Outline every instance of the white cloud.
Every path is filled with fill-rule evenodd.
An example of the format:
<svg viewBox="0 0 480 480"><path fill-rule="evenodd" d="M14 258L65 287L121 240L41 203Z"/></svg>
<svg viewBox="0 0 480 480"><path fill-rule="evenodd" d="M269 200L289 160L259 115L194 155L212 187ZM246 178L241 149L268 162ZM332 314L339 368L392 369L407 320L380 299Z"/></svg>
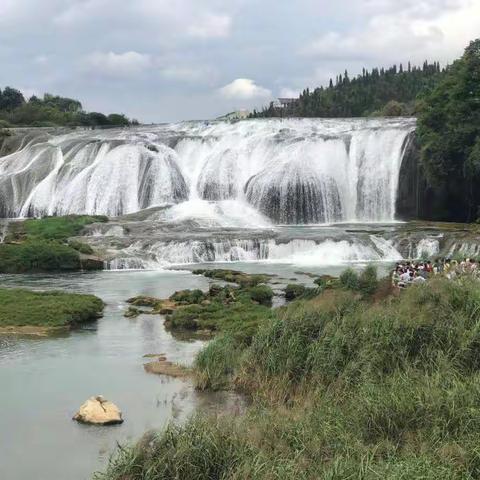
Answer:
<svg viewBox="0 0 480 480"><path fill-rule="evenodd" d="M48 56L43 54L38 54L40 55L36 55L33 59L33 63L34 63L38 65L46 65L48 62Z"/></svg>
<svg viewBox="0 0 480 480"><path fill-rule="evenodd" d="M244 78L238 78L220 89L220 93L225 97L231 99L239 99L244 100L266 98L271 96L271 91L263 87L257 85L253 80Z"/></svg>
<svg viewBox="0 0 480 480"><path fill-rule="evenodd" d="M279 96L283 98L298 98L300 94L300 91L298 90L287 87L284 87L280 89Z"/></svg>
<svg viewBox="0 0 480 480"><path fill-rule="evenodd" d="M380 12L371 16L361 27L348 32L330 31L317 38L304 48L302 53L326 60L356 61L362 59L374 61L379 65L387 65L401 61L412 60L419 63L425 59L447 61L459 55L471 39L475 38L480 30L480 3L476 0L425 0L421 2L408 1L395 9L391 0L370 0L371 4L375 4L380 8Z"/></svg>
<svg viewBox="0 0 480 480"><path fill-rule="evenodd" d="M131 51L122 53L106 52L94 52L86 56L82 62L85 69L90 72L116 77L126 77L137 76L152 66L152 59L150 55Z"/></svg>
<svg viewBox="0 0 480 480"><path fill-rule="evenodd" d="M163 77L170 80L176 80L186 82L192 82L204 84L212 84L216 79L218 75L216 70L208 66L196 65L188 66L190 65L170 65L170 66L162 68L160 72Z"/></svg>
<svg viewBox="0 0 480 480"><path fill-rule="evenodd" d="M194 37L207 38L213 38L226 37L229 35L232 22L231 18L227 15L207 14L203 14L198 20L194 20L187 30L190 35Z"/></svg>

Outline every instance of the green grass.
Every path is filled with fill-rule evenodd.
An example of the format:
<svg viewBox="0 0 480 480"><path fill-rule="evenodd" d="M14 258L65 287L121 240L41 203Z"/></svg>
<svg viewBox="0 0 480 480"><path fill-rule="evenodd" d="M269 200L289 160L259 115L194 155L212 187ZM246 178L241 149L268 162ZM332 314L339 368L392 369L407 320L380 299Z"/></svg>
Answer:
<svg viewBox="0 0 480 480"><path fill-rule="evenodd" d="M15 326L58 327L72 326L98 318L103 309L103 302L95 296L54 291L50 292L37 292L21 289L12 289L0 288L0 327Z"/></svg>
<svg viewBox="0 0 480 480"><path fill-rule="evenodd" d="M54 241L38 240L30 240L19 244L0 244L0 273L19 273L49 271L75 271L81 268L80 258L77 251L66 245Z"/></svg>
<svg viewBox="0 0 480 480"><path fill-rule="evenodd" d="M62 217L46 217L42 219L31 219L19 222L10 222L9 230L4 243L0 244L0 273L16 273L54 271L74 271L82 269L82 264L80 254L92 254L93 251L90 246L78 241L68 241L68 238L80 234L85 225L94 222L103 222L109 220L104 216L84 216L70 215ZM100 268L101 264L89 263L87 268Z"/></svg>
<svg viewBox="0 0 480 480"><path fill-rule="evenodd" d="M104 216L74 215L66 215L68 216L50 217L45 217L41 219L30 219L20 222L14 222L9 226L10 234L7 238L20 239L26 237L30 238L64 241L71 237L79 235L86 225L97 222L107 222L108 218Z"/></svg>
<svg viewBox="0 0 480 480"><path fill-rule="evenodd" d="M226 282L235 283L243 287L253 287L266 282L270 279L270 276L261 274L248 274L243 272L225 269L197 269L192 271L193 274L200 275L217 280L222 280Z"/></svg>
<svg viewBox="0 0 480 480"><path fill-rule="evenodd" d="M229 333L217 336L197 357L195 371L197 386L206 389L233 388L247 395L252 404L244 414L194 418L181 427L171 426L165 431L145 439L135 446L122 449L112 460L105 473L96 477L103 480L218 479L373 479L409 480L480 479L480 284L468 278L451 281L436 278L425 285L413 286L397 296L379 297L371 288L373 276L371 272L360 275L352 288L349 279L344 288L328 289L313 299L296 301L276 311L270 318L260 323L250 342L241 343Z"/></svg>
<svg viewBox="0 0 480 480"><path fill-rule="evenodd" d="M194 270L193 274L206 276L205 277L237 284L223 286L213 283L207 293L200 290L185 290L176 292L168 298L177 305L172 314L167 315L165 324L169 330L207 330L217 333L224 333L233 336L239 344L248 344L260 325L272 316L271 306L273 295L273 291L269 286L262 283L270 278L265 275L253 275L235 271L219 269L207 270ZM154 309L161 312L163 301L149 298L148 301ZM144 301L141 296L128 300L135 305L141 305Z"/></svg>
<svg viewBox="0 0 480 480"><path fill-rule="evenodd" d="M224 332L233 335L242 343L248 343L260 324L271 318L272 312L269 306L273 293L268 286L260 285L253 287L240 288L227 286L223 287L212 285L209 294L203 294L203 300L195 290L189 293L183 292L176 293L169 298L180 300L180 307L167 317L166 326L170 329L203 330L211 330L215 332ZM187 297L192 303L181 304Z"/></svg>

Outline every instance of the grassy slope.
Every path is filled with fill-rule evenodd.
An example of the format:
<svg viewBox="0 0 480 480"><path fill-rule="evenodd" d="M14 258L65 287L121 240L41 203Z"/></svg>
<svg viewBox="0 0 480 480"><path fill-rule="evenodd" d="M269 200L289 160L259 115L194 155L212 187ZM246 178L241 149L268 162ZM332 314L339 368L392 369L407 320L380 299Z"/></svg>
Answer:
<svg viewBox="0 0 480 480"><path fill-rule="evenodd" d="M479 283L467 279L451 282L440 279L423 286L414 286L400 295L373 302L356 292L345 290L328 290L315 299L298 301L276 312L276 317L260 328L249 347L241 348L231 336L217 336L197 358L197 376L200 385L231 386L244 392L254 400L246 415L215 418L194 418L181 427L171 426L164 432L146 438L135 447L121 450L100 478L109 480L203 479L358 479L472 479L480 477L480 291Z"/></svg>
<svg viewBox="0 0 480 480"><path fill-rule="evenodd" d="M93 253L88 245L77 242L67 243L68 238L79 234L86 224L108 220L104 216L82 216L72 215L62 217L47 217L39 220L31 219L21 222L12 222L9 226L9 231L4 244L0 244L0 273L20 273L32 271L72 271L81 269L81 265L79 253Z"/></svg>
<svg viewBox="0 0 480 480"><path fill-rule="evenodd" d="M60 292L34 292L22 289L10 289L0 288L0 327L13 326L63 327L77 324L98 318L103 309L103 302L95 296Z"/></svg>

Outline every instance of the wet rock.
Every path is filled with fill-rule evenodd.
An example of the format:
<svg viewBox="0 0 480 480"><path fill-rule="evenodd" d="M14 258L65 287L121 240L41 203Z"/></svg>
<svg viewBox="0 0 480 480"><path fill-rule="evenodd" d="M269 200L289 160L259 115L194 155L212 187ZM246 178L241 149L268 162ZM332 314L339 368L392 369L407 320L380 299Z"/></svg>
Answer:
<svg viewBox="0 0 480 480"><path fill-rule="evenodd" d="M126 311L125 310L124 317L129 318L134 318L138 316L142 313L141 310L131 306L130 305Z"/></svg>
<svg viewBox="0 0 480 480"><path fill-rule="evenodd" d="M176 302L175 302L168 299L162 301L158 304L157 309L158 313L162 315L167 315L171 314L177 309L177 305Z"/></svg>
<svg viewBox="0 0 480 480"><path fill-rule="evenodd" d="M155 307L159 301L159 299L152 297L141 295L127 299L127 303L128 303L135 306L150 307Z"/></svg>
<svg viewBox="0 0 480 480"><path fill-rule="evenodd" d="M100 395L88 399L80 408L78 412L74 415L73 419L81 423L84 423L98 425L110 425L123 423L122 413L118 407L112 402L107 400Z"/></svg>
<svg viewBox="0 0 480 480"><path fill-rule="evenodd" d="M176 378L184 378L188 375L188 370L184 367L180 365L167 361L166 357L160 356L157 360L144 364L144 368L146 372L156 374L165 375Z"/></svg>
<svg viewBox="0 0 480 480"><path fill-rule="evenodd" d="M80 261L81 269L84 270L103 270L104 266L104 262L102 258L96 256L90 255L80 254Z"/></svg>

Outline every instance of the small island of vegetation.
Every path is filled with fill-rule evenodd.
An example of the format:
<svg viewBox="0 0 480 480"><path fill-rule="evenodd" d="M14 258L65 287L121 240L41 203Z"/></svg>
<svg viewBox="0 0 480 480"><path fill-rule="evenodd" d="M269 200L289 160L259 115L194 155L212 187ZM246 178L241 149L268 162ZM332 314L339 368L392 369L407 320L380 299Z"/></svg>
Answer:
<svg viewBox="0 0 480 480"><path fill-rule="evenodd" d="M12 289L0 288L0 334L10 333L21 334L47 334L67 330L100 317L104 306L103 301L92 295L88 295L54 291L50 292L37 292L18 288Z"/></svg>
<svg viewBox="0 0 480 480"><path fill-rule="evenodd" d="M104 216L69 215L61 217L47 217L40 219L30 219L23 221L15 221L10 223L3 243L0 243L0 273L16 273L62 271L95 270L103 269L103 261L94 256L94 252L88 244L68 239L80 233L85 225L96 222L105 222L109 219Z"/></svg>

